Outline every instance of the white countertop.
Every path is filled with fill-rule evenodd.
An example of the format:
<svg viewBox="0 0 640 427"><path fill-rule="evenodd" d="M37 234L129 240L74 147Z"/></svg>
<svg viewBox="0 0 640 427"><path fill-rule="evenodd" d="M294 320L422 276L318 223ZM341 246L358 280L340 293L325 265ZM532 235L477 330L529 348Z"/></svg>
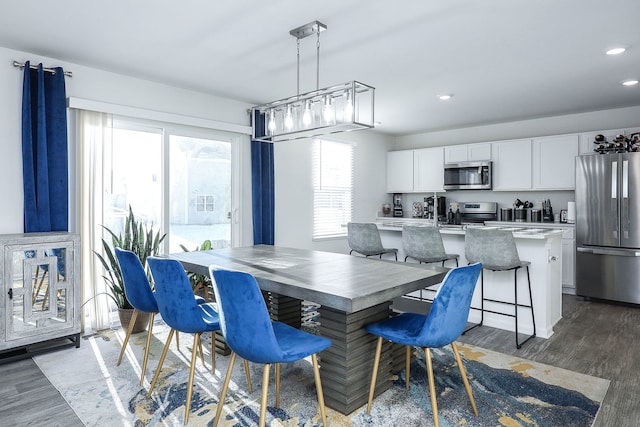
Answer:
<svg viewBox="0 0 640 427"><path fill-rule="evenodd" d="M460 225L438 224L441 234L458 235L464 235L467 227L481 227L489 229L499 229L511 231L515 238L534 239L546 239L552 237L561 237L563 232L562 228L542 227L540 223L512 223L492 223L489 225L474 224L468 225ZM402 231L403 225L434 226L433 222L425 219L395 218L378 218L376 222L378 229L389 231ZM548 225L554 223L544 223Z"/></svg>

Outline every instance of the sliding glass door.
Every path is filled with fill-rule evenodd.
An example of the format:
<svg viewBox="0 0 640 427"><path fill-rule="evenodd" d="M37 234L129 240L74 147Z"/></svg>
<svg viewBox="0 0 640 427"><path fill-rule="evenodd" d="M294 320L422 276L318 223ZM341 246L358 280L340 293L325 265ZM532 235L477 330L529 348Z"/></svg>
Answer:
<svg viewBox="0 0 640 427"><path fill-rule="evenodd" d="M229 247L231 243L231 142L177 135L169 135L169 206L168 210L169 228L169 252L181 252L181 245L192 251L205 240L210 240L213 248Z"/></svg>
<svg viewBox="0 0 640 427"><path fill-rule="evenodd" d="M122 230L130 205L136 217L148 225L167 233L163 248L164 252L180 252L185 248L193 251L206 240L210 240L214 248L231 247L232 237L232 144L229 138L200 134L183 129L171 129L160 126L148 125L125 119L114 119L111 144L104 149L104 225L117 233Z"/></svg>

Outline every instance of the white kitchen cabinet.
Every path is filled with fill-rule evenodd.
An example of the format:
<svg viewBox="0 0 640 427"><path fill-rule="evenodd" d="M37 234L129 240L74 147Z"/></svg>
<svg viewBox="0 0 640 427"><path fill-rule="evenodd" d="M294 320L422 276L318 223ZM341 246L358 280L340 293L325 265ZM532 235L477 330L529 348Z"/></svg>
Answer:
<svg viewBox="0 0 640 427"><path fill-rule="evenodd" d="M414 150L405 150L403 151L393 151L387 153L387 179L386 181L388 193L408 193L414 191Z"/></svg>
<svg viewBox="0 0 640 427"><path fill-rule="evenodd" d="M579 139L577 134L564 135L538 138L532 139L532 178L533 180L532 189L537 190L575 190L575 158L578 154L579 150Z"/></svg>
<svg viewBox="0 0 640 427"><path fill-rule="evenodd" d="M415 149L413 159L413 177L414 175L413 188L413 192L440 192L444 191L444 152L443 147L432 147L434 148Z"/></svg>
<svg viewBox="0 0 640 427"><path fill-rule="evenodd" d="M521 140L514 140L493 142L491 147L493 164L493 190L500 191L531 190L532 186L532 164L531 139L523 139Z"/></svg>
<svg viewBox="0 0 640 427"><path fill-rule="evenodd" d="M462 145L444 146L445 163L452 163L463 162L468 161L468 153L467 144L460 144Z"/></svg>
<svg viewBox="0 0 640 427"><path fill-rule="evenodd" d="M0 318L0 352L2 359L12 360L20 357L21 353L28 355L48 349L42 343L63 338L69 338L62 345L55 340L56 348L67 346L79 347L80 323L80 244L79 235L63 232L4 235L0 235L0 298L4 311ZM38 344L38 349L25 350L34 344Z"/></svg>
<svg viewBox="0 0 640 427"><path fill-rule="evenodd" d="M444 146L445 159L445 163L452 163L470 161L478 161L491 160L491 143L474 143L472 144L465 144L449 146Z"/></svg>

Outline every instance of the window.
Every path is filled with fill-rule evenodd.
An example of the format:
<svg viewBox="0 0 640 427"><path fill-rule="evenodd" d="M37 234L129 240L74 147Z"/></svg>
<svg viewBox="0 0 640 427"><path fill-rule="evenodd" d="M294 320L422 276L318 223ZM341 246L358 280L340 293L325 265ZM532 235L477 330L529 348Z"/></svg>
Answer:
<svg viewBox="0 0 640 427"><path fill-rule="evenodd" d="M347 232L343 225L351 221L352 215L353 187L353 146L350 144L324 140L315 140L313 151L314 220L313 229L313 238L317 239L346 236Z"/></svg>
<svg viewBox="0 0 640 427"><path fill-rule="evenodd" d="M210 212L214 211L214 195L196 195L196 212Z"/></svg>

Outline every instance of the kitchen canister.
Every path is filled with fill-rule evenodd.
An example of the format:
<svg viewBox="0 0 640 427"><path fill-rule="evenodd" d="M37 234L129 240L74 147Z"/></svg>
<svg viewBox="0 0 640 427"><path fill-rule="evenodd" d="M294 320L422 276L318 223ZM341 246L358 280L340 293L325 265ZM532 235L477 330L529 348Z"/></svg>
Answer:
<svg viewBox="0 0 640 427"><path fill-rule="evenodd" d="M531 217L530 221L533 222L542 222L542 211L539 209L531 209L530 212Z"/></svg>
<svg viewBox="0 0 640 427"><path fill-rule="evenodd" d="M501 207L500 212L501 218L500 216L501 221L507 221L509 222L514 220L513 215L513 209L511 208L502 208Z"/></svg>
<svg viewBox="0 0 640 427"><path fill-rule="evenodd" d="M528 209L520 208L515 208L514 211L515 212L514 219L517 222L526 222L527 220L527 213Z"/></svg>
<svg viewBox="0 0 640 427"><path fill-rule="evenodd" d="M412 217L415 218L421 218L423 215L423 207L421 202L413 202L412 207Z"/></svg>

